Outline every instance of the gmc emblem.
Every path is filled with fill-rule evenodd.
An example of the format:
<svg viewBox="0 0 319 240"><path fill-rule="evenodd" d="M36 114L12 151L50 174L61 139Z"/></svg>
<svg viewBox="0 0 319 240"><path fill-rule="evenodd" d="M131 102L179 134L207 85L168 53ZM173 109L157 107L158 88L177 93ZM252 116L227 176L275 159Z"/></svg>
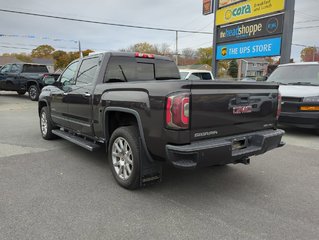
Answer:
<svg viewBox="0 0 319 240"><path fill-rule="evenodd" d="M233 108L233 114L237 115L251 113L253 109L252 106L236 106L234 107Z"/></svg>

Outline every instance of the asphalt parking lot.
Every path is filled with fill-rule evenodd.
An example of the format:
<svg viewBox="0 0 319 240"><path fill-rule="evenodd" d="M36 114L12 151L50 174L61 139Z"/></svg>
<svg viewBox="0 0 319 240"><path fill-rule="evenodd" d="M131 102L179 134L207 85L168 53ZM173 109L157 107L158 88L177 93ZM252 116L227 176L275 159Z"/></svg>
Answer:
<svg viewBox="0 0 319 240"><path fill-rule="evenodd" d="M21 97L14 93L0 92L0 239L142 239L313 239L319 239L319 136L310 131L286 128L285 147L251 159L251 166L238 165L200 169L193 171L184 171L165 166L163 180L161 184L135 191L128 191L118 186L113 179L103 150L92 153L64 140L45 141L40 136L36 102L31 102L26 95Z"/></svg>

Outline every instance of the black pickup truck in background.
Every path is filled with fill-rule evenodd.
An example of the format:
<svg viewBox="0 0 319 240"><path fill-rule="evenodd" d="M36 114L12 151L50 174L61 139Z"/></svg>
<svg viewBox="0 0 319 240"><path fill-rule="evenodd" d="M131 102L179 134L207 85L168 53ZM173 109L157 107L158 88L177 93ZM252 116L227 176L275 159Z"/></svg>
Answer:
<svg viewBox="0 0 319 240"><path fill-rule="evenodd" d="M131 53L104 53L83 58L72 62L64 71L54 86L48 86L43 89L39 99L38 107L42 137L47 140L59 136L92 151L106 145L111 170L116 181L125 188L132 189L162 180L162 163L167 162L178 168L191 169L199 167L237 163L249 164L249 157L261 154L284 145L281 141L284 131L277 129L277 121L280 111L280 97L277 84L265 83L249 83L209 81L181 81L179 72L175 63L168 58L151 54Z"/></svg>
<svg viewBox="0 0 319 240"><path fill-rule="evenodd" d="M3 66L0 70L0 90L7 91L16 91L20 95L24 95L27 91L31 100L34 101L38 100L41 90L45 86L50 84L46 84L46 81L52 83L51 79L45 79L51 77L57 79L59 75L54 74L50 74L46 66L44 65L24 63L14 63L12 64L8 64Z"/></svg>

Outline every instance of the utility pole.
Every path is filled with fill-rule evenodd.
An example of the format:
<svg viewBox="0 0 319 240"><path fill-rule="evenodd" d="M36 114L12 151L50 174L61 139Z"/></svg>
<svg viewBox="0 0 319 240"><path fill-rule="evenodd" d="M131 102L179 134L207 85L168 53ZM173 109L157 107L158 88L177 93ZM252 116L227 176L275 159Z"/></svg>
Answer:
<svg viewBox="0 0 319 240"><path fill-rule="evenodd" d="M284 20L284 30L283 34L282 43L281 58L280 63L283 64L290 63L291 51L291 46L293 34L294 21L295 9L295 0L286 0L286 6Z"/></svg>
<svg viewBox="0 0 319 240"><path fill-rule="evenodd" d="M176 64L177 66L179 61L178 48L178 31L176 31Z"/></svg>
<svg viewBox="0 0 319 240"><path fill-rule="evenodd" d="M81 44L79 40L78 44L79 42L79 50L80 58L83 58L83 52L82 54Z"/></svg>
<svg viewBox="0 0 319 240"><path fill-rule="evenodd" d="M216 34L217 30L216 21L216 17L219 4L219 1L215 0L217 1L213 1L214 7L214 12L215 10L214 17L214 21L213 40L213 44L212 49L213 47L212 60L212 72L214 77L217 78L218 76L218 61L216 61L216 51L215 46L217 46L216 41L217 43L217 38Z"/></svg>

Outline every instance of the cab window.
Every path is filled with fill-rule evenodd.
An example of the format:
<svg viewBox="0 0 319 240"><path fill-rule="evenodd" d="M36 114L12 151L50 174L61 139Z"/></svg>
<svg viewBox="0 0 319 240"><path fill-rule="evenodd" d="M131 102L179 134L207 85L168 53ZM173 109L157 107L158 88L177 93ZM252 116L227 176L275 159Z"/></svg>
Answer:
<svg viewBox="0 0 319 240"><path fill-rule="evenodd" d="M62 85L73 85L75 84L75 80L76 72L78 65L78 61L73 63L72 63L69 65L61 76L60 83L61 81Z"/></svg>
<svg viewBox="0 0 319 240"><path fill-rule="evenodd" d="M13 64L11 69L10 72L13 73L19 73L21 70L21 66L16 64Z"/></svg>
<svg viewBox="0 0 319 240"><path fill-rule="evenodd" d="M11 68L11 65L10 64L8 65L3 66L0 72L0 73L4 74L10 72Z"/></svg>
<svg viewBox="0 0 319 240"><path fill-rule="evenodd" d="M99 62L99 58L89 58L91 59L87 59L83 60L79 70L77 78L76 85L91 84L92 84L95 78L95 76L97 72Z"/></svg>

